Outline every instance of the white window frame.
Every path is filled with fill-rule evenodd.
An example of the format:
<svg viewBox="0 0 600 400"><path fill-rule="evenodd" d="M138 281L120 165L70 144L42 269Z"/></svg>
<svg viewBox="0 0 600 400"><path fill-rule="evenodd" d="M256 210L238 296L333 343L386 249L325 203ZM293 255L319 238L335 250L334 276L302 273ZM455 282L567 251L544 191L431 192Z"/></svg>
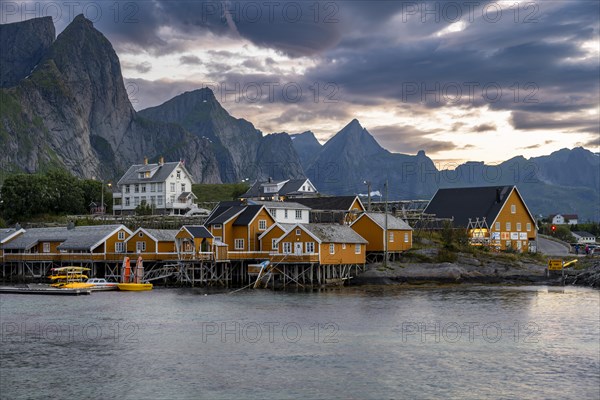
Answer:
<svg viewBox="0 0 600 400"><path fill-rule="evenodd" d="M389 238L389 242L392 243L394 242L394 232L390 231L388 233Z"/></svg>
<svg viewBox="0 0 600 400"><path fill-rule="evenodd" d="M176 191L176 187L175 183L171 182L173 183L170 183L170 192L172 192L172 193Z"/></svg>
<svg viewBox="0 0 600 400"><path fill-rule="evenodd" d="M295 213L295 219L297 220L301 220L302 218L302 210L296 210Z"/></svg>
<svg viewBox="0 0 600 400"><path fill-rule="evenodd" d="M505 227L506 225L506 231L509 231L510 233L511 229L511 222L506 222Z"/></svg>
<svg viewBox="0 0 600 400"><path fill-rule="evenodd" d="M214 239L215 242L222 242L222 237L220 236L215 236Z"/></svg>
<svg viewBox="0 0 600 400"><path fill-rule="evenodd" d="M499 232L501 230L501 226L500 222L496 222L495 225L495 230Z"/></svg>
<svg viewBox="0 0 600 400"><path fill-rule="evenodd" d="M314 248L315 250L314 242L306 242L305 245L306 253L309 254L313 254L315 253Z"/></svg>
<svg viewBox="0 0 600 400"><path fill-rule="evenodd" d="M292 250L292 243L290 242L284 242L283 245L283 253L286 254L291 254Z"/></svg>
<svg viewBox="0 0 600 400"><path fill-rule="evenodd" d="M212 227L215 229L219 229L218 230L222 229L222 224L216 224Z"/></svg>
<svg viewBox="0 0 600 400"><path fill-rule="evenodd" d="M334 243L330 243L329 248L329 254L335 254L335 245Z"/></svg>
<svg viewBox="0 0 600 400"><path fill-rule="evenodd" d="M124 253L125 251L125 243L123 242L115 242L115 253Z"/></svg>
<svg viewBox="0 0 600 400"><path fill-rule="evenodd" d="M244 250L244 239L240 238L234 240L234 249L237 250Z"/></svg>
<svg viewBox="0 0 600 400"><path fill-rule="evenodd" d="M287 220L288 216L288 211L286 208L284 211L284 218L286 218Z"/></svg>
<svg viewBox="0 0 600 400"><path fill-rule="evenodd" d="M125 232L123 231L119 231L118 234L118 240L124 240L125 238Z"/></svg>
<svg viewBox="0 0 600 400"><path fill-rule="evenodd" d="M522 228L522 226L520 222L517 222L516 224L516 228L517 232L520 232Z"/></svg>
<svg viewBox="0 0 600 400"><path fill-rule="evenodd" d="M273 251L278 251L279 247L278 239L277 238L273 238L275 239L272 239L272 246L271 246Z"/></svg>
<svg viewBox="0 0 600 400"><path fill-rule="evenodd" d="M345 250L346 249L346 245L344 242L342 245L342 249Z"/></svg>
<svg viewBox="0 0 600 400"><path fill-rule="evenodd" d="M527 223L526 226L526 231L529 232L531 231L531 223Z"/></svg>
<svg viewBox="0 0 600 400"><path fill-rule="evenodd" d="M406 232L404 234L404 241L405 243L409 243L409 234L410 233Z"/></svg>
<svg viewBox="0 0 600 400"><path fill-rule="evenodd" d="M46 242L45 241L42 245L43 249L43 253L50 253L50 243Z"/></svg>
<svg viewBox="0 0 600 400"><path fill-rule="evenodd" d="M267 229L267 221L265 220L259 220L258 223L258 229L261 231L263 231Z"/></svg>
<svg viewBox="0 0 600 400"><path fill-rule="evenodd" d="M511 206L511 214L516 214L516 206L517 205L513 204Z"/></svg>
<svg viewBox="0 0 600 400"><path fill-rule="evenodd" d="M146 250L146 242L144 241L139 241L137 242L136 243L136 252L140 251L141 252L145 252Z"/></svg>
<svg viewBox="0 0 600 400"><path fill-rule="evenodd" d="M301 229L296 229L295 232L296 236L300 236L301 234Z"/></svg>

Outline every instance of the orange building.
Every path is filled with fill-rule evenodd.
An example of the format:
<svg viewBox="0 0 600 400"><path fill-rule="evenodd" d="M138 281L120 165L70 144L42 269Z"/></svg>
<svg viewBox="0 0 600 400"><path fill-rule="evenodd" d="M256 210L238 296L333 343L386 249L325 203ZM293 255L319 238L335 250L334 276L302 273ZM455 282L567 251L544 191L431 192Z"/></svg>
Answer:
<svg viewBox="0 0 600 400"><path fill-rule="evenodd" d="M362 213L351 225L352 229L368 241L367 248L367 252L385 252L385 229L386 225L384 213ZM412 228L404 221L388 213L387 222L388 241L387 248L388 252L393 252L397 253L408 250L412 247Z"/></svg>
<svg viewBox="0 0 600 400"><path fill-rule="evenodd" d="M259 236L270 228L275 223L274 219L266 208L262 205L243 205L238 202L223 202L218 205L209 216L205 224L206 227L214 237L216 241L225 243L228 247L229 252L253 252L260 251L260 247Z"/></svg>
<svg viewBox="0 0 600 400"><path fill-rule="evenodd" d="M523 198L515 186L509 185L507 186L499 186L445 189L439 189L430 202L424 213L433 214L440 218L452 218L454 227L466 228L472 244L477 245L488 245L503 250L510 249L535 252L537 248L537 229L535 219L529 210Z"/></svg>
<svg viewBox="0 0 600 400"><path fill-rule="evenodd" d="M176 245L180 253L192 253L194 254L210 252L214 243L214 237L205 226L193 226L185 225L176 233Z"/></svg>
<svg viewBox="0 0 600 400"><path fill-rule="evenodd" d="M171 258L176 258L177 249L175 244L176 236L179 231L175 230L152 229L138 228L128 239L126 242L127 253L139 253L146 259L152 259L159 255L166 256L171 255ZM161 258L165 257L157 257Z"/></svg>
<svg viewBox="0 0 600 400"><path fill-rule="evenodd" d="M365 264L366 260L366 249L367 241L359 235L347 225L333 224L298 224L294 226L277 241L278 248L280 254L298 257L308 255L317 255L316 259L322 265L348 265Z"/></svg>

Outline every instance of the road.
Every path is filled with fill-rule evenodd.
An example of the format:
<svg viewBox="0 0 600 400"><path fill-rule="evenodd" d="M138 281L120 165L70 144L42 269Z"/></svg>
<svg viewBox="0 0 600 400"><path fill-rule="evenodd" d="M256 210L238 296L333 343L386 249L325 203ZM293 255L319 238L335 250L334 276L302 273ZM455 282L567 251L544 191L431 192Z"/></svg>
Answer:
<svg viewBox="0 0 600 400"><path fill-rule="evenodd" d="M537 245L538 247L538 251L546 255L559 256L569 255L569 250L567 246L557 242L538 236L538 241Z"/></svg>

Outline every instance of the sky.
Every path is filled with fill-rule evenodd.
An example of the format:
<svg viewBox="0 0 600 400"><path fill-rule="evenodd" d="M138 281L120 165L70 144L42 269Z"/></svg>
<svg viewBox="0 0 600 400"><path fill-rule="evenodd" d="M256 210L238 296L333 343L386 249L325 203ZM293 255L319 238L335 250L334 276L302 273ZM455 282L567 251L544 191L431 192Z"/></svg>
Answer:
<svg viewBox="0 0 600 400"><path fill-rule="evenodd" d="M181 93L208 86L213 89L218 100L233 116L249 120L265 134L277 132L299 133L311 129L322 143L355 118L388 150L411 155L422 149L443 168L468 160L496 163L521 154L527 158L581 145L597 153L600 145L600 51L599 30L600 2L594 1L370 1L168 1L164 0L108 2L46 1L4 2L0 4L0 22L4 23L51 15L59 33L76 14L83 13L111 41L121 61L125 83L133 106L138 110L160 104Z"/></svg>

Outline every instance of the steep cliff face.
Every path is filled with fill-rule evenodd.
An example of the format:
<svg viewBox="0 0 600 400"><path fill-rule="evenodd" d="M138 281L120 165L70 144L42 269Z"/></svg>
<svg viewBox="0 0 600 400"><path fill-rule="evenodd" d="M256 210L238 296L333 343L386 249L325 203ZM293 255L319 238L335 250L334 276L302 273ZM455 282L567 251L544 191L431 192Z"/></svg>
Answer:
<svg viewBox="0 0 600 400"><path fill-rule="evenodd" d="M0 25L0 49L2 49L2 54L0 58L0 87L8 87L16 85L19 81L30 74L48 50L55 39L55 29L51 17L44 17L42 18L36 18L22 22Z"/></svg>
<svg viewBox="0 0 600 400"><path fill-rule="evenodd" d="M303 172L296 153L289 138L278 137L265 136L249 122L243 119L234 118L221 106L210 89L204 88L181 94L159 106L141 110L138 114L148 119L179 124L198 137L209 139L212 143L212 148L218 160L222 181L234 182L246 179L266 178L271 173L288 178L294 178L302 176Z"/></svg>
<svg viewBox="0 0 600 400"><path fill-rule="evenodd" d="M122 78L119 60L110 43L89 21L80 15L62 32L46 52L33 72L16 86L1 91L2 102L10 106L0 109L0 144L11 150L0 159L6 170L21 170L32 172L52 166L62 166L79 176L115 178L133 163L139 162L145 156L156 158L160 156L184 158L196 180L208 182L220 182L217 161L210 149L210 140L195 137L178 125L149 121L137 116L129 101Z"/></svg>
<svg viewBox="0 0 600 400"><path fill-rule="evenodd" d="M293 146L297 153L302 165L305 169L309 167L311 162L318 154L321 150L322 146L318 140L317 140L312 131L308 131L298 134L293 134L289 136L292 140Z"/></svg>

